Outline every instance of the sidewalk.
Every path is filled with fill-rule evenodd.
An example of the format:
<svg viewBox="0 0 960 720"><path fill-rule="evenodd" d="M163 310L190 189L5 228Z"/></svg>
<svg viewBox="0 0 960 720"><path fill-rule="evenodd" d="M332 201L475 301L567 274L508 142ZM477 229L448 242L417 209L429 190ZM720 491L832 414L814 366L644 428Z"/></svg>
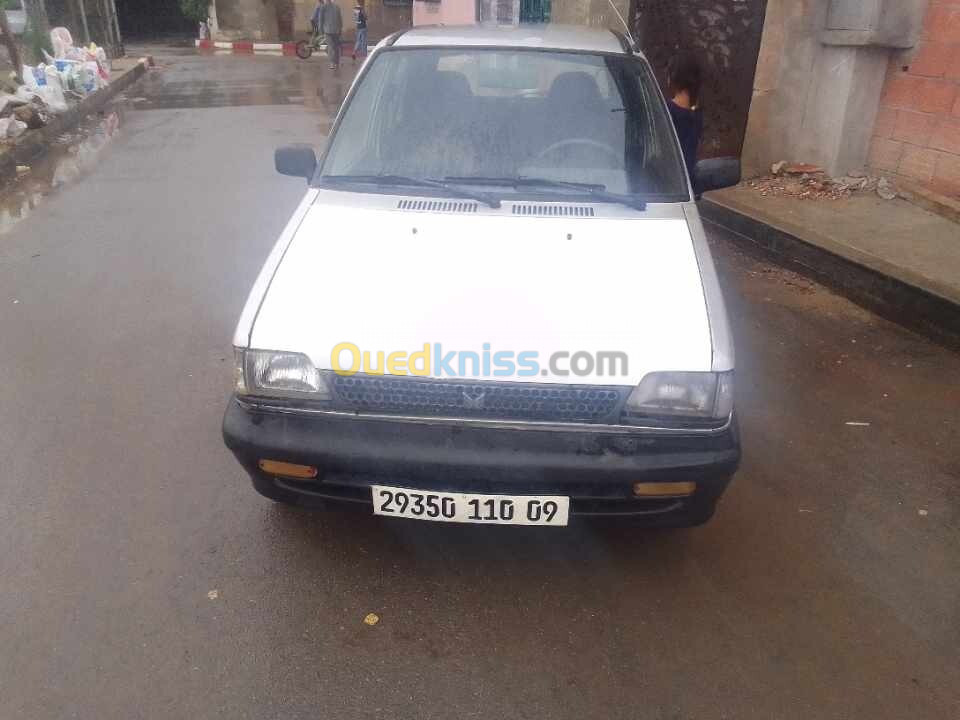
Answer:
<svg viewBox="0 0 960 720"><path fill-rule="evenodd" d="M764 196L752 188L742 186L707 194L702 204L702 217L736 233L738 239L783 263L832 287L856 301L896 321L954 345L960 342L960 225L901 199L885 201L872 192L839 200L809 200L792 197Z"/></svg>

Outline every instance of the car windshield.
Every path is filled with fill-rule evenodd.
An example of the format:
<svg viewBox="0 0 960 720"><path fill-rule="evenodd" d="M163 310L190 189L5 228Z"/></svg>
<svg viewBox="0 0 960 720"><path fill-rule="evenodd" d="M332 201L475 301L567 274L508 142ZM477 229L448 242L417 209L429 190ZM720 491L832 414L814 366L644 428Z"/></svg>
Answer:
<svg viewBox="0 0 960 720"><path fill-rule="evenodd" d="M567 195L578 190L569 183L589 185L593 190L634 195L653 201L681 201L689 198L686 176L663 103L646 63L634 57L515 49L400 49L379 52L365 71L341 118L321 168L321 176L389 176L514 187L514 191Z"/></svg>

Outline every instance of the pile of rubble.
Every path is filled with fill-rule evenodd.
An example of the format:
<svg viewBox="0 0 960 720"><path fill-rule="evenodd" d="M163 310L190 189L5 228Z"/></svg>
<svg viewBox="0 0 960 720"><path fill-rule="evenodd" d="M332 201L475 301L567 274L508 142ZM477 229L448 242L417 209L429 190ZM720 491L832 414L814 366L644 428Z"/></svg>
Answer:
<svg viewBox="0 0 960 720"><path fill-rule="evenodd" d="M874 192L880 197L886 200L896 199L898 191L891 181L884 177L871 176L861 171L850 171L847 175L836 178L830 177L821 167L803 163L792 164L782 161L772 166L770 175L747 181L744 185L758 191L762 196L787 197L815 200L835 200L847 198L856 193Z"/></svg>
<svg viewBox="0 0 960 720"><path fill-rule="evenodd" d="M26 130L42 127L48 123L50 115L49 108L43 100L37 96L13 95L3 98L0 103L0 142L17 137Z"/></svg>
<svg viewBox="0 0 960 720"><path fill-rule="evenodd" d="M23 65L19 78L14 74L0 82L0 142L11 140L29 129L41 128L48 123L52 115L65 112L75 103L109 83L110 67L104 50L93 44L86 47L75 47L69 31L64 28L54 28L49 34L54 53L52 57L44 51L45 61L35 66Z"/></svg>

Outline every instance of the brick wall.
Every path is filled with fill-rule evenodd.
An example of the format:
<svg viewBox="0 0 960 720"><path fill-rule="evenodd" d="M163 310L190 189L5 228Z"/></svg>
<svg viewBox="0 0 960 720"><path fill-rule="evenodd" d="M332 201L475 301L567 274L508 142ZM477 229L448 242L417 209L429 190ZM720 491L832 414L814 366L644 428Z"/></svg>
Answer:
<svg viewBox="0 0 960 720"><path fill-rule="evenodd" d="M889 67L871 144L869 163L875 170L901 175L947 195L960 198L960 0L931 0L926 15L921 42L909 55L894 56Z"/></svg>

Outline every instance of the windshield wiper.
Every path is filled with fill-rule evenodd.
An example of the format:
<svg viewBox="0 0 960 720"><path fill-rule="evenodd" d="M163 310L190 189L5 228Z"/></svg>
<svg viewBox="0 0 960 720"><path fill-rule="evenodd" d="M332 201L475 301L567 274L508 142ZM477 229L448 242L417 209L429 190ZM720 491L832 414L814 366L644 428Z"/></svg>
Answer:
<svg viewBox="0 0 960 720"><path fill-rule="evenodd" d="M583 192L600 201L618 203L642 211L646 210L646 201L638 196L608 192L605 185L601 184L570 182L538 178L519 177L511 178L476 177L445 177L446 182L461 184L506 185L516 188L533 187L558 188L574 190Z"/></svg>
<svg viewBox="0 0 960 720"><path fill-rule="evenodd" d="M383 187L407 186L418 187L427 187L442 190L450 197L461 197L475 200L483 203L494 209L500 208L502 202L497 198L484 193L474 192L458 188L446 181L420 178L416 178L390 174L379 174L377 175L322 175L319 179L320 184L327 183L349 183L372 184Z"/></svg>

